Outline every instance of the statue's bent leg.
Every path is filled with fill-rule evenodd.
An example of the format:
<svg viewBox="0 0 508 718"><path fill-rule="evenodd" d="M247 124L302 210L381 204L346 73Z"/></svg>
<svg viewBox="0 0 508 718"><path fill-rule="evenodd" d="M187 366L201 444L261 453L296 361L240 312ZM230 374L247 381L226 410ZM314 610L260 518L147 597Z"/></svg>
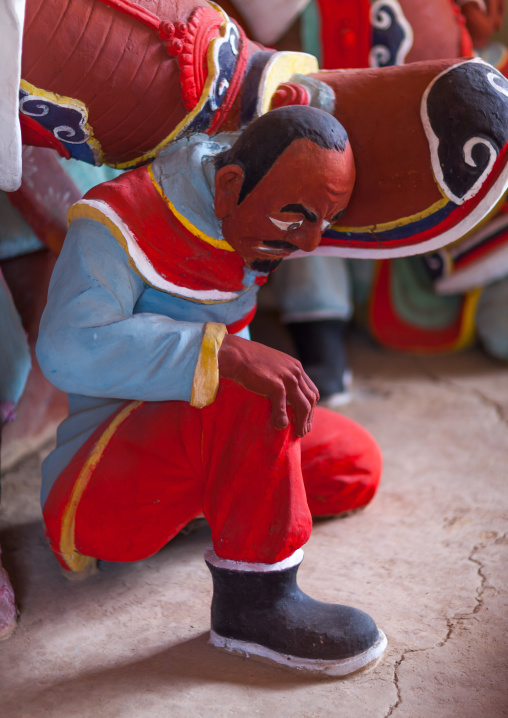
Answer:
<svg viewBox="0 0 508 718"><path fill-rule="evenodd" d="M201 475L199 410L192 409L187 402L168 401L164 402L127 402L120 411L105 421L79 450L56 481L43 507L46 533L54 552L64 568L76 571L74 553L110 561L131 561L143 559L157 552L187 523L201 512L204 482Z"/></svg>
<svg viewBox="0 0 508 718"><path fill-rule="evenodd" d="M343 415L318 407L315 412L312 430L301 440L302 468L308 503L312 516L316 517L342 514L366 506L373 498L379 485L382 467L382 456L378 445L368 431L354 421Z"/></svg>
<svg viewBox="0 0 508 718"><path fill-rule="evenodd" d="M223 380L214 404L199 410L179 401L127 403L94 432L56 481L43 507L47 535L54 551L65 569L80 570L75 554L111 561L131 561L145 558L155 553L202 510L211 525L214 544L220 556L241 560L275 562L291 554L308 540L311 530L311 520L301 473L299 441L292 427L280 432L272 427L268 400L245 390L231 381Z"/></svg>
<svg viewBox="0 0 508 718"><path fill-rule="evenodd" d="M269 399L249 392L230 380L222 380L216 402L202 411L203 423L203 453L207 460L207 485L204 498L203 511L211 526L214 548L221 558L240 561L274 563L289 557L309 539L312 525L301 469L300 442L291 423L285 430L277 430L272 425Z"/></svg>
<svg viewBox="0 0 508 718"><path fill-rule="evenodd" d="M306 488L310 505L319 513L335 513L367 503L377 488L381 467L380 450L368 433L352 421L325 410L316 410L313 429L302 442L295 437L293 427L278 432L271 427L269 402L261 397L252 396L232 383L223 382L216 405L224 398L243 409L238 416L236 435L229 452L221 452L212 435L223 430L211 411L204 422L211 421L204 432L204 454L211 458L209 483L203 509L211 524L214 546L204 556L213 576L214 590L211 615L211 643L230 652L258 656L293 669L343 676L365 667L380 657L386 646L386 638L369 615L353 607L318 602L303 593L297 585L297 571L303 556L301 547L310 531ZM347 497L341 502L342 490Z"/></svg>
<svg viewBox="0 0 508 718"><path fill-rule="evenodd" d="M282 431L272 427L269 401L228 380L222 380L215 402L204 409L196 409L184 402L129 402L91 437L56 482L43 508L47 534L60 563L72 569L75 556L91 556L118 561L136 560L153 554L202 509L210 524L214 547L205 556L214 580L211 642L225 650L260 656L301 670L322 671L331 675L346 675L371 663L383 653L387 640L368 614L351 607L317 602L299 590L295 577L304 552L300 549L311 533L311 519L302 472L301 445L292 424ZM355 425L328 412L318 411L314 439L305 440L303 455L311 502L329 513L337 511L337 496L345 475L357 473L378 479L380 462L375 443ZM315 492L329 493L324 502ZM359 456L370 452L372 456L363 460Z"/></svg>
<svg viewBox="0 0 508 718"><path fill-rule="evenodd" d="M381 467L380 451L371 436L353 421L323 409L316 409L313 430L300 442L291 426L280 431L272 428L269 400L251 393L231 381L223 380L214 404L202 410L191 408L187 402L145 402L136 407L118 424L120 413L110 418L90 437L55 483L43 509L48 539L64 567L74 569L68 552L113 561L139 560L155 553L202 510L210 523L215 550L222 558L271 564L285 559L308 540L311 529L310 511L314 516L342 513L368 504L378 485Z"/></svg>

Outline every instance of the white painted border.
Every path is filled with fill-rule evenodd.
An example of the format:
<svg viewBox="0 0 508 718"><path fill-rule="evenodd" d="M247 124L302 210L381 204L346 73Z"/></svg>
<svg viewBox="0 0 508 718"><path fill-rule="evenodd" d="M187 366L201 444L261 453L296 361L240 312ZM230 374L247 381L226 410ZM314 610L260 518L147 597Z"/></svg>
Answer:
<svg viewBox="0 0 508 718"><path fill-rule="evenodd" d="M19 85L21 77L21 57L25 7L25 0L0 0L0 86L2 90L2 98L0 104L0 189L8 192L17 190L21 186L22 170L22 148L21 131L18 112L19 94Z"/></svg>
<svg viewBox="0 0 508 718"><path fill-rule="evenodd" d="M508 243L498 247L489 254L484 256L465 268L456 271L436 281L434 285L437 293L443 295L467 292L476 288L503 278L508 275Z"/></svg>
<svg viewBox="0 0 508 718"><path fill-rule="evenodd" d="M445 195L455 203L460 205L472 198L479 192L489 174L492 167L496 160L496 150L483 138L470 138L462 149L466 163L471 166L475 166L471 156L471 149L476 144L483 144L490 148L490 159L487 168L469 191L461 198L456 196L446 184L438 155L439 141L432 128L428 114L427 104L428 96L436 82L442 77L448 74L455 69L469 63L480 64L490 67L491 66L480 58L475 58L463 61L451 66L436 76L426 89L423 95L421 105L421 119L430 146L432 168L437 182Z"/></svg>
<svg viewBox="0 0 508 718"><path fill-rule="evenodd" d="M247 572L266 573L283 571L298 565L302 562L304 555L302 548L297 549L292 555L283 560L273 564L244 562L220 558L216 553L212 545L205 552L204 556L206 561L215 567L222 569L243 572Z"/></svg>
<svg viewBox="0 0 508 718"><path fill-rule="evenodd" d="M446 231L416 245L407 245L389 248L378 247L368 248L330 247L319 247L314 251L315 255L348 258L359 258L374 259L410 256L437 250L459 239L474 228L486 216L505 194L508 188L508 163L497 180L477 206L457 224ZM306 252L298 251L290 255L289 260L306 256Z"/></svg>
<svg viewBox="0 0 508 718"><path fill-rule="evenodd" d="M402 8L397 0L377 0L371 5L370 12L370 20L372 27L383 29L377 20L377 14L381 11L383 6L389 6L393 11L400 26L405 34L403 41L400 46L395 57L395 65L400 65L404 64L407 56L412 48L414 40L413 29L404 14ZM386 46L378 45L372 47L369 53L369 66L375 68L384 67L374 62L376 48L383 48Z"/></svg>
<svg viewBox="0 0 508 718"><path fill-rule="evenodd" d="M385 634L380 629L378 641L368 650L356 656L347 659L331 660L307 659L277 652L261 645L224 637L211 630L209 642L214 646L234 653L238 653L247 657L258 656L282 665L288 668L305 672L315 672L322 673L332 676L345 676L360 670L379 658L387 647L387 640Z"/></svg>
<svg viewBox="0 0 508 718"><path fill-rule="evenodd" d="M452 258L454 259L477 245L489 236L496 233L500 230L508 227L508 214L503 213L491 220L484 226L465 240L457 245L453 245L447 250Z"/></svg>
<svg viewBox="0 0 508 718"><path fill-rule="evenodd" d="M91 207L106 216L120 231L126 242L129 255L142 276L153 286L171 294L203 302L221 302L230 301L237 298L241 292L224 292L217 290L195 290L174 284L163 278L156 270L144 252L140 248L134 235L116 212L104 200L88 200L82 199L75 205L83 205Z"/></svg>

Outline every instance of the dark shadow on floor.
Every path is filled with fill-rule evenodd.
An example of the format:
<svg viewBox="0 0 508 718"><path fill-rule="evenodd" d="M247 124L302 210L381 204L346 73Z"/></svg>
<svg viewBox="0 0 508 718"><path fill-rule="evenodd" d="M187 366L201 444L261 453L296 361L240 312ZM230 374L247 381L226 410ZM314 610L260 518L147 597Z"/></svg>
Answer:
<svg viewBox="0 0 508 718"><path fill-rule="evenodd" d="M196 687L209 683L247 686L275 692L307 688L315 684L333 683L340 686L344 679L305 675L294 673L279 667L229 654L208 644L208 633L203 633L144 659L108 668L102 666L99 670L81 673L72 679L47 683L43 686L17 687L13 688L10 696L2 701L2 713L6 716L22 715L35 706L42 712L58 706L58 715L70 718L74 715L83 715L83 708L89 696L94 694L96 706L100 701L107 705L119 696L126 703L130 695L137 696L146 692L156 692L162 698L166 693L170 709L172 694L179 697ZM369 671L348 679L349 688L352 681L368 680Z"/></svg>
<svg viewBox="0 0 508 718"><path fill-rule="evenodd" d="M64 577L57 561L53 555L45 537L42 522L37 521L13 526L0 530L0 545L2 549L2 562L10 577L16 596L16 602L21 614L22 622L25 605L30 604L31 615L39 609L40 605L39 600L43 594L49 596L53 593L55 600L66 601L70 607L79 594L79 605L116 591L118 584L124 584L131 578L133 582L139 580L139 572L134 570L135 563L99 562L98 572L82 581L69 581ZM200 557L211 542L210 528L204 521L189 535L179 534L155 555L140 562L148 569L156 569L160 566L174 562L176 567L181 559L182 552ZM37 620L37 616L30 615L31 622Z"/></svg>

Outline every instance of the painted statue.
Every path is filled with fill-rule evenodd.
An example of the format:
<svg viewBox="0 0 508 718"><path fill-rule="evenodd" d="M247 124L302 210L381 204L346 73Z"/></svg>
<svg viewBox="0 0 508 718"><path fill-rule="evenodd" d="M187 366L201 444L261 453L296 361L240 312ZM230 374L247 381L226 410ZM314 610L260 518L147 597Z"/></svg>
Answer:
<svg viewBox="0 0 508 718"><path fill-rule="evenodd" d="M392 74L380 59L382 49L411 60L420 45L410 36L408 22L396 22L402 33L394 37L380 26L387 13L376 2L371 11L379 18L372 71L320 72L314 58L303 53L275 52L248 40L241 28L214 3L162 0L155 14L148 0L137 3L126 0L59 0L52 4L26 0L26 16L17 54L11 51L9 57L19 57L19 115L23 142L55 148L62 156L127 168L146 163L177 138L198 132L236 131L273 107L288 104L308 104L333 112L349 133L358 166L370 168L359 173L360 179L343 222L333 230L333 246L338 236L343 241L340 256L396 256L435 249L459 237L460 227L469 232L480 218L474 203L448 195L455 207L449 216L438 209L447 192L439 176L441 159L429 153L428 138L435 132L417 108L426 87L443 71L449 72L446 80L461 86L460 95L478 70L471 64L453 71L451 62L441 62ZM344 396L348 377L341 336L350 314L345 283L332 292L331 281L324 281L323 261L316 257L327 306L316 309L326 331L323 337L317 336L298 306L285 310L303 360L324 394ZM337 47L353 49L352 35L345 30L353 26L358 41L365 2L341 5ZM447 20L440 27L449 39L451 56L465 53L465 28L456 24L456 9L449 0L440 0ZM314 371L314 357L303 352L322 343L336 359L333 376L324 378ZM372 112L367 100L382 79L387 96ZM494 89L484 71L485 93L502 96L502 84ZM496 178L495 166L480 174L487 185ZM424 44L424 60L436 57L435 45ZM461 172L471 176L471 167L457 155ZM341 66L357 67L360 60L342 59ZM419 15L419 9L408 4L407 13ZM454 133L452 123L438 132ZM415 187L416 173L422 176L422 185ZM293 305L293 297L284 290L287 303ZM476 118L468 128L474 137ZM495 153L504 144L497 137ZM330 32L336 25L327 22Z"/></svg>
<svg viewBox="0 0 508 718"><path fill-rule="evenodd" d="M97 558L115 561L139 560L156 552L201 511L211 526L213 547L205 556L214 580L211 643L232 651L263 656L293 667L341 675L360 669L381 655L387 642L370 617L356 609L317 603L296 589L296 574L312 524L311 515L333 515L366 505L377 490L381 466L379 449L368 433L349 419L316 407L319 392L294 358L248 340L247 328L255 307L257 289L284 258L296 251L312 252L320 243L323 230L335 222L348 206L355 178L353 154L344 129L331 115L310 107L279 108L254 121L240 136L220 134L212 139L200 133L173 143L152 163L93 189L71 209L69 231L53 275L37 348L38 359L48 379L69 394L69 415L58 431L58 445L43 466L43 510L47 537L65 571L89 571Z"/></svg>
<svg viewBox="0 0 508 718"><path fill-rule="evenodd" d="M463 13L468 31L472 39L473 44L476 50L481 51L486 50L491 43L492 36L502 28L503 21L505 10L505 0L455 0ZM506 56L504 60L506 64Z"/></svg>
<svg viewBox="0 0 508 718"><path fill-rule="evenodd" d="M383 652L386 640L371 618L353 608L319 604L297 592L296 573L311 526L311 515L331 515L365 505L374 495L380 475L380 453L373 439L353 422L315 407L319 392L297 360L246 340L258 288L284 258L311 251L338 257L391 257L436 250L475 227L507 189L508 91L503 76L481 61L435 61L406 67L320 72L313 57L300 53L277 53L253 42L213 3L161 0L155 14L147 0L56 0L53 4L27 0L22 47L19 21L9 39L14 60L16 100L1 109L11 128L4 174L9 189L16 189L16 141L52 148L67 157L134 170L92 190L71 209L69 231L53 277L38 346L39 361L49 379L69 394L69 418L59 427L58 446L43 465L43 510L48 538L64 570L84 575L98 559L132 560L153 554L202 510L211 525L214 550L206 555L214 580L212 642L229 650L262 655L282 663L341 676L369 664Z"/></svg>

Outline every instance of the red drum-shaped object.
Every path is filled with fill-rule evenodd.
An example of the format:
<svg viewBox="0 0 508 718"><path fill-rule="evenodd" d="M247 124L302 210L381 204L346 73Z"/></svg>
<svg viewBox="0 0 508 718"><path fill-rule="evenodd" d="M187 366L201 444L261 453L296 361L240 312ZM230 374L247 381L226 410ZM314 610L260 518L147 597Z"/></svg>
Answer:
<svg viewBox="0 0 508 718"><path fill-rule="evenodd" d="M456 240L472 229L502 198L508 187L508 81L490 65L478 59L414 63L399 67L320 72L311 76L326 82L333 90L336 98L335 115L348 132L357 168L357 180L350 203L339 225L326 231L318 252L343 256L401 256L433 250Z"/></svg>
<svg viewBox="0 0 508 718"><path fill-rule="evenodd" d="M200 0L140 0L136 3L129 0L27 0L22 62L21 111L47 127L62 141L73 157L97 164L102 162L123 167L132 166L148 160L163 147L172 133L189 119L189 112L203 99L209 99L212 106L192 131L206 131L213 123L216 127L227 115L238 93L249 53L260 48L247 41L242 31L217 7ZM208 48L214 39L222 39L214 51L222 68L215 78L218 86L208 87L210 98L201 98L215 58Z"/></svg>
<svg viewBox="0 0 508 718"><path fill-rule="evenodd" d="M318 0L321 27L322 63L324 68L342 68L383 67L411 62L472 55L472 43L459 9L452 0L345 0L339 3L335 0Z"/></svg>

